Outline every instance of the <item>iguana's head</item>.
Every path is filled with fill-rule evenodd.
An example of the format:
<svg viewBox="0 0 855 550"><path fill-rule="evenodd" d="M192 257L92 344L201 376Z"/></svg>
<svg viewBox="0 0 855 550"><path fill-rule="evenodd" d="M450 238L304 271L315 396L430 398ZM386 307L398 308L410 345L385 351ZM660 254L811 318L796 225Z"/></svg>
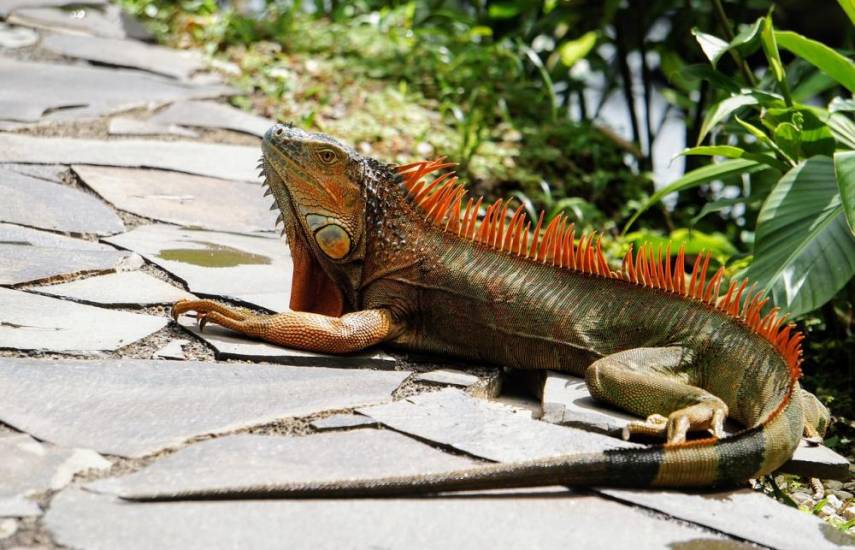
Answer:
<svg viewBox="0 0 855 550"><path fill-rule="evenodd" d="M354 271L360 269L364 255L365 199L362 184L366 161L352 149L325 135L306 132L288 125L276 124L265 134L262 146L266 181L281 212L294 263L294 279L292 283L291 308L300 311L309 311L330 315L341 315L354 298L346 293L355 276Z"/></svg>
<svg viewBox="0 0 855 550"><path fill-rule="evenodd" d="M815 395L801 388L799 394L805 419L805 435L820 442L825 435L830 423L831 418L829 410L823 405Z"/></svg>

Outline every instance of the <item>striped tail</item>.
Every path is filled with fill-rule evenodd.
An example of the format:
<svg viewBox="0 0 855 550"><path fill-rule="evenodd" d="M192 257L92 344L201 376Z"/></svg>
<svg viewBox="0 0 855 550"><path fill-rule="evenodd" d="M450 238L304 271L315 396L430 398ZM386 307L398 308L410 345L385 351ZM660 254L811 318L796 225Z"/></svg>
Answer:
<svg viewBox="0 0 855 550"><path fill-rule="evenodd" d="M798 398L783 403L765 423L720 440L702 440L676 445L663 445L640 449L621 449L600 453L568 455L522 462L493 464L449 472L368 479L352 479L317 482L302 482L219 490L203 489L178 493L137 493L120 495L129 501L273 498L349 498L414 495L458 491L536 487L555 485L635 487L681 487L731 485L772 472L790 458L801 437L803 426L803 415Z"/></svg>

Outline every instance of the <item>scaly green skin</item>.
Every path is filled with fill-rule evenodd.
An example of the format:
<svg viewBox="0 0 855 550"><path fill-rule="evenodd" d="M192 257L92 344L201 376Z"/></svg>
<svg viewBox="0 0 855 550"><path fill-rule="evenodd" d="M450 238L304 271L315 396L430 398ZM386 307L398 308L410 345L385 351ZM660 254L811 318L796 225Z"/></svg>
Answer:
<svg viewBox="0 0 855 550"><path fill-rule="evenodd" d="M274 343L327 352L350 351L382 342L400 348L486 361L515 368L552 369L585 376L591 395L649 420L634 424L629 431L667 436L667 445L480 467L464 471L422 476L258 487L238 492L142 495L135 498L204 498L216 496L365 496L540 485L699 486L736 483L774 471L791 456L805 430L814 435L827 424L828 414L810 393L802 395L789 366L774 346L740 320L708 305L671 292L536 262L461 238L430 221L408 197L399 177L391 168L360 155L328 137L277 125L267 134L264 145L266 182L280 207L294 258L309 258L310 269L297 265L294 297L311 311L264 316L244 316L206 301L176 304L175 315L193 309L213 322ZM685 442L686 431L703 429L722 437L721 425L728 414L747 428L732 437ZM812 424L805 426L805 404Z"/></svg>

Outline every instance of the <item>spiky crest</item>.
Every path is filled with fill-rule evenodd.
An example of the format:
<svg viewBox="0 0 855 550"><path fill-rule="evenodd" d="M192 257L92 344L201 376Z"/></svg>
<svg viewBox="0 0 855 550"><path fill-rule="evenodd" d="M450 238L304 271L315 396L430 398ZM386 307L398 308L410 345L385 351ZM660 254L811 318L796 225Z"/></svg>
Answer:
<svg viewBox="0 0 855 550"><path fill-rule="evenodd" d="M741 321L752 330L773 344L789 366L793 383L800 377L802 356L801 343L804 337L791 322L786 324L787 315L779 316L780 308L774 308L765 315L760 315L767 301L762 290L755 291L753 286L745 295L747 281L732 281L724 295L719 294L725 268L720 268L708 282L706 278L712 253L697 255L687 286L685 268L685 248L681 246L672 267L670 242L664 251L648 243L642 244L633 257L633 246L626 252L620 272L611 270L602 251L600 236L593 232L581 234L577 244L575 227L563 213L555 217L543 228L545 214L541 212L533 230L522 206L517 207L508 219L510 204L500 199L487 206L483 216L478 216L483 204L483 197L466 199L467 191L454 172L447 172L427 182L425 176L456 165L441 158L433 161L421 161L395 167L410 200L434 224L460 237L500 251L534 261L606 278L619 278L638 285L677 294L707 305Z"/></svg>

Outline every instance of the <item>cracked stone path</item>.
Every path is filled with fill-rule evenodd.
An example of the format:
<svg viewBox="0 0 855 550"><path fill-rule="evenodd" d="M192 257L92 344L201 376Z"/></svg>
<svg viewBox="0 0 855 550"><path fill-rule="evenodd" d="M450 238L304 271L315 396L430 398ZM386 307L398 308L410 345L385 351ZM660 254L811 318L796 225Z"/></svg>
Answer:
<svg viewBox="0 0 855 550"><path fill-rule="evenodd" d="M724 492L695 492L543 489L390 500L240 500L141 504L121 499L164 491L248 488L262 483L435 472L486 463L633 446L618 437L629 417L593 401L579 378L550 372L537 381L537 395L518 393L522 387L494 367L389 354L382 349L341 357L295 351L245 339L215 326L201 333L190 318L175 324L166 316L170 302L192 296L215 298L260 311L280 311L288 307L292 264L288 248L278 235L255 172L260 137L272 122L228 105L233 90L198 52L178 51L152 44L144 29L107 0L0 0L0 547L79 548L567 548L828 548L855 543L829 525L748 488ZM846 478L850 465L829 449L803 446L786 469L827 478Z"/></svg>

